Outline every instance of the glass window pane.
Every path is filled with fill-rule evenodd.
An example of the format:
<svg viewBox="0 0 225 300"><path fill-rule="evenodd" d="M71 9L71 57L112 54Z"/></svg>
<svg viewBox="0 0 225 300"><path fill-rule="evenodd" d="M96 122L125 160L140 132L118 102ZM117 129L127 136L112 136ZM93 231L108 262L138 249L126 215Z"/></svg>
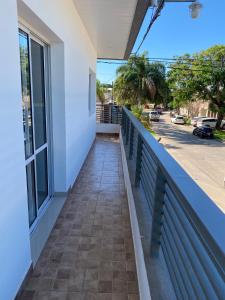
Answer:
<svg viewBox="0 0 225 300"><path fill-rule="evenodd" d="M33 154L33 141L32 120L32 116L30 90L30 78L29 59L29 55L28 36L27 34L20 30L19 33L20 56L21 75L22 97L23 120L24 137L25 153L25 157L28 158Z"/></svg>
<svg viewBox="0 0 225 300"><path fill-rule="evenodd" d="M36 159L36 165L37 187L38 203L38 207L39 209L48 195L48 180L47 161L47 149L43 149L40 153L37 154Z"/></svg>
<svg viewBox="0 0 225 300"><path fill-rule="evenodd" d="M32 161L26 168L27 184L28 200L28 204L29 222L30 227L34 221L35 220L37 215L36 202L35 185L34 166L34 162Z"/></svg>
<svg viewBox="0 0 225 300"><path fill-rule="evenodd" d="M35 149L37 149L41 146L46 143L46 126L45 103L45 92L44 69L44 51L43 46L32 40L31 41L31 49L32 71L32 77L33 99L34 120L35 136Z"/></svg>

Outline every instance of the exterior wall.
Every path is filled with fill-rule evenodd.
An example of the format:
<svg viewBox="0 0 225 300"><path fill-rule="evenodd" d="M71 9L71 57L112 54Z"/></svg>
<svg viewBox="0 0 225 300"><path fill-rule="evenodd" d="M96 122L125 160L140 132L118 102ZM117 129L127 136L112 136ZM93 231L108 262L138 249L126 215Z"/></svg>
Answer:
<svg viewBox="0 0 225 300"><path fill-rule="evenodd" d="M200 100L198 101L189 103L189 104L184 107L181 107L180 110L180 114L183 114L192 117L204 116L209 117L217 117L217 114L210 111L209 108L209 102L207 101L200 101Z"/></svg>
<svg viewBox="0 0 225 300"><path fill-rule="evenodd" d="M30 244L30 235L28 221L26 182L23 134L20 71L18 35L18 19L49 43L51 47L51 73L52 105L54 176L54 193L65 193L73 183L83 163L95 137L95 113L90 115L88 109L88 91L89 69L95 72L96 52L91 43L87 33L78 15L72 0L59 1L51 0L23 0L9 0L0 2L0 24L2 39L0 50L2 58L0 76L0 97L1 101L0 120L0 192L1 198L0 221L0 299L9 300L14 298L32 262Z"/></svg>
<svg viewBox="0 0 225 300"><path fill-rule="evenodd" d="M17 15L16 6L15 1L0 1L0 24L2 39L0 50L1 58L0 81L0 184L0 282L0 299L8 300L12 300L31 264L31 260L29 238L29 231L27 205L27 197L26 186L23 137L22 118L21 90L18 40Z"/></svg>
<svg viewBox="0 0 225 300"><path fill-rule="evenodd" d="M48 1L42 0L38 1L32 0L19 1L19 6L22 17L36 29L53 44L53 48L57 44L63 45L64 55L64 70L65 74L64 78L65 108L65 128L66 150L66 159L65 163L66 169L66 191L72 185L79 171L88 150L94 138L95 132L95 113L89 116L88 107L88 92L89 68L95 73L96 65L96 60L97 54L91 43L87 33L77 12L72 0L60 1L56 1L52 0ZM46 34L46 30L41 29L46 25L52 34ZM40 20L34 20L33 14L37 16ZM60 84L57 88L59 90ZM58 59L56 54L56 60ZM54 105L54 99L52 101ZM63 21L65 18L66 22ZM54 35L57 37L52 37Z"/></svg>

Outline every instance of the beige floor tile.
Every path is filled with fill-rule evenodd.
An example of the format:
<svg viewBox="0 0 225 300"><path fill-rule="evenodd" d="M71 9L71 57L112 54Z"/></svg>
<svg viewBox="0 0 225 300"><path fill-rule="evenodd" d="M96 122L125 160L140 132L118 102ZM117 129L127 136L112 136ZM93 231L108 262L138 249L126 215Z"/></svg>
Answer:
<svg viewBox="0 0 225 300"><path fill-rule="evenodd" d="M124 187L124 181L122 172L120 146L117 140L104 137L98 138L92 148L67 201L64 206L39 260L19 300L86 300L138 300L138 288L133 246L127 200Z"/></svg>

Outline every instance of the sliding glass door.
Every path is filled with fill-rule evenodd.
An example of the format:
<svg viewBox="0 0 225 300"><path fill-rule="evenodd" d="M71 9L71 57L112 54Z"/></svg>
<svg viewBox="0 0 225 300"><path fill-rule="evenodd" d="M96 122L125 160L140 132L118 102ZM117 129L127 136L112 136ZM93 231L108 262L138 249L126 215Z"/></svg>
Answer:
<svg viewBox="0 0 225 300"><path fill-rule="evenodd" d="M49 100L47 96L47 82L46 57L47 46L42 42L28 33L19 29L20 58L21 70L22 98L23 119L24 139L26 167L27 183L28 201L29 221L30 227L34 223L44 205L50 197L51 187L50 189L49 152L49 141L47 128L49 127L49 120L48 116L49 106Z"/></svg>

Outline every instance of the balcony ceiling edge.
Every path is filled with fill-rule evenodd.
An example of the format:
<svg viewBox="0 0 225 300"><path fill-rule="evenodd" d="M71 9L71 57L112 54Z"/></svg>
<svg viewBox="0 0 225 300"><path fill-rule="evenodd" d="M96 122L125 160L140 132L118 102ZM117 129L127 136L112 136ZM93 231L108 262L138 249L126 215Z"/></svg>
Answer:
<svg viewBox="0 0 225 300"><path fill-rule="evenodd" d="M127 44L126 50L124 55L124 59L127 60L128 59L130 55L136 40L138 35L144 19L148 9L151 3L151 0L138 0L134 16L131 28L130 33Z"/></svg>

